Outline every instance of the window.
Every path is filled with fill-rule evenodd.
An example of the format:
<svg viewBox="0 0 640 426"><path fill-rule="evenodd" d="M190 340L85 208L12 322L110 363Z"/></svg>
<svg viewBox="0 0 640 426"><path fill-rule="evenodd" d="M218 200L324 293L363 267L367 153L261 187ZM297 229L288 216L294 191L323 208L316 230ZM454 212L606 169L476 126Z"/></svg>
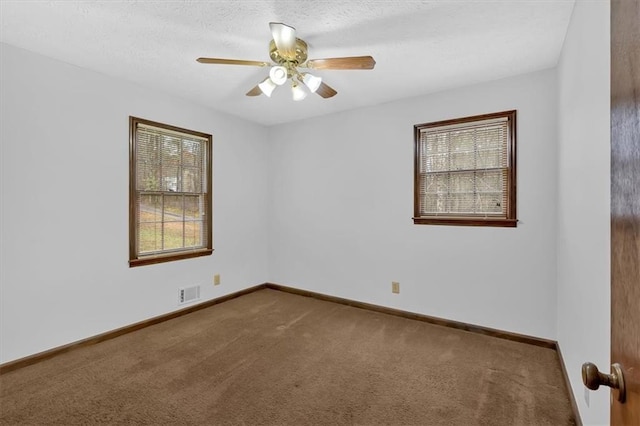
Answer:
<svg viewBox="0 0 640 426"><path fill-rule="evenodd" d="M212 136L130 116L130 201L129 205L130 227L130 267L208 255L212 254L212 194L211 175L212 153Z"/></svg>
<svg viewBox="0 0 640 426"><path fill-rule="evenodd" d="M415 162L414 171L414 224L427 224L511 227L517 226L516 211L516 110L416 125L414 127L415 142L414 149Z"/></svg>

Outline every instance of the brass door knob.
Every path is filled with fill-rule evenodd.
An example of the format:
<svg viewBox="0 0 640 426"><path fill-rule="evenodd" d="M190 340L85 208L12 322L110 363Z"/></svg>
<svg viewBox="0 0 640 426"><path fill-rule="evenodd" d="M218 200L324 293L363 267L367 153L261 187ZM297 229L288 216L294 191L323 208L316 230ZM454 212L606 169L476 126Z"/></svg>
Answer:
<svg viewBox="0 0 640 426"><path fill-rule="evenodd" d="M582 366L582 377L584 385L589 389L596 390L602 385L612 388L617 394L617 400L623 403L625 400L625 386L623 373L620 364L616 363L612 364L611 369L611 374L607 374L600 372L595 364L591 363L584 363Z"/></svg>

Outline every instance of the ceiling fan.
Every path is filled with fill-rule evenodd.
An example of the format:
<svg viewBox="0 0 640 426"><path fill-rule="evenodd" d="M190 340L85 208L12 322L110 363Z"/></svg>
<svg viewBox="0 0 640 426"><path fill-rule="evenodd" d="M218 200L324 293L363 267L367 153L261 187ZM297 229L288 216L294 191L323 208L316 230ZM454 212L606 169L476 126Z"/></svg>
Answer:
<svg viewBox="0 0 640 426"><path fill-rule="evenodd" d="M299 68L318 70L344 70L357 69L364 70L373 69L376 63L372 56L345 57L307 60L307 46L306 42L296 37L295 28L282 23L270 22L270 27L273 39L269 43L269 54L273 63L258 61L201 57L197 59L198 62L208 64L241 65L263 67L271 66L269 76L246 93L247 96L256 96L263 94L270 97L276 87L282 85L291 79L292 95L294 100L303 100L307 95L305 87L311 92L316 93L324 98L330 98L336 95L337 91L322 81L322 79L305 71L300 71Z"/></svg>

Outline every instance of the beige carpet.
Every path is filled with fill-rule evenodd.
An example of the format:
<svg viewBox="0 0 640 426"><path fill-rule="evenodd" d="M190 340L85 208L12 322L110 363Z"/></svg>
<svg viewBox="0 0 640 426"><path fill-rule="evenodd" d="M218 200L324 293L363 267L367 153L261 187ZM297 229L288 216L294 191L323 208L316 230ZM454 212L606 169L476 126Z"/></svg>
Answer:
<svg viewBox="0 0 640 426"><path fill-rule="evenodd" d="M263 290L90 347L84 348L0 376L0 424L69 425L75 424L228 425L568 425L574 424L556 353L552 350L433 325L269 289Z"/></svg>

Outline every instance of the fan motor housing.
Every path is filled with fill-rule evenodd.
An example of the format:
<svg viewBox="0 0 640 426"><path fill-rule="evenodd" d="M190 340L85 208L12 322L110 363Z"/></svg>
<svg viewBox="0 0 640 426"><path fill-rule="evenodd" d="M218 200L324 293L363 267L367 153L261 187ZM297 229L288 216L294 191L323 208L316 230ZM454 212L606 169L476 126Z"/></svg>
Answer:
<svg viewBox="0 0 640 426"><path fill-rule="evenodd" d="M306 42L296 37L295 54L295 59L293 60L286 59L280 56L280 53L277 48L274 40L271 40L269 46L270 57L276 64L283 65L289 63L293 63L294 65L298 65L304 63L307 59L307 50L308 48Z"/></svg>

